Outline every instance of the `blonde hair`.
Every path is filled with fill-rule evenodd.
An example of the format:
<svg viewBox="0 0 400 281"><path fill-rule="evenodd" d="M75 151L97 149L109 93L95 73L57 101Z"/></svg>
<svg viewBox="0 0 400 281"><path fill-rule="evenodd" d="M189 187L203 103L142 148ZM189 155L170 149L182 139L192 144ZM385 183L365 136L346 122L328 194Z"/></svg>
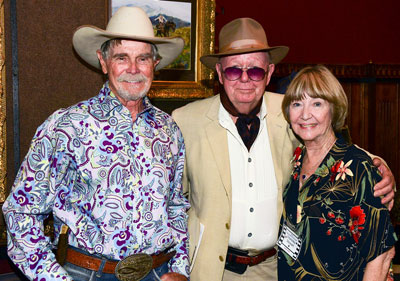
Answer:
<svg viewBox="0 0 400 281"><path fill-rule="evenodd" d="M306 94L312 98L320 98L329 102L330 104L332 116L332 126L335 132L340 131L344 124L348 109L348 102L347 97L340 83L330 71L323 65L304 67L295 77L289 85L282 103L282 109L285 119L290 123L289 109L290 105L293 101L298 101L304 99L305 95Z"/></svg>

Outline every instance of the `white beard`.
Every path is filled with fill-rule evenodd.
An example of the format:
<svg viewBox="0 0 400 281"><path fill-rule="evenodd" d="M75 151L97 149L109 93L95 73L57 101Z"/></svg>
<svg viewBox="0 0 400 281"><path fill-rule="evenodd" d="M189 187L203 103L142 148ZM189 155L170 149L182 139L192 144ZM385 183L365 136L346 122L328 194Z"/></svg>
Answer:
<svg viewBox="0 0 400 281"><path fill-rule="evenodd" d="M126 101L134 101L139 100L146 96L146 95L150 88L151 84L149 83L147 84L146 84L144 89L134 95L129 91L123 88L124 87L119 87L116 89L117 93L120 97ZM129 74L123 74L117 78L118 83L119 82L143 82L147 83L148 81L148 78L142 74L138 73L133 75Z"/></svg>

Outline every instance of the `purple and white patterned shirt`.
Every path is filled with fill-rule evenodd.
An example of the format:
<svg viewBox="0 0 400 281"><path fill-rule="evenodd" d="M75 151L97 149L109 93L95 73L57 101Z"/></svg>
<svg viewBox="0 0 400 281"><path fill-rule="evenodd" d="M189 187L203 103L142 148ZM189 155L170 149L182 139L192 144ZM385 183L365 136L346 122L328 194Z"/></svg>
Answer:
<svg viewBox="0 0 400 281"><path fill-rule="evenodd" d="M189 203L182 193L181 181L184 163L185 151L182 135L178 127L169 115L152 106L146 97L143 102L145 108L133 122L129 109L123 106L111 91L106 83L97 96L68 108L56 111L39 127L32 141L29 151L19 171L11 193L4 204L3 211L8 228L8 253L12 260L29 278L37 280L71 280L65 270L58 264L52 251L58 239L58 234L63 223L69 227L69 245L116 260L120 260L129 255L141 252L152 254L162 251L172 246L176 253L169 263L170 270L189 276L187 224L187 211ZM54 218L55 232L54 242L43 234L43 221L51 212Z"/></svg>

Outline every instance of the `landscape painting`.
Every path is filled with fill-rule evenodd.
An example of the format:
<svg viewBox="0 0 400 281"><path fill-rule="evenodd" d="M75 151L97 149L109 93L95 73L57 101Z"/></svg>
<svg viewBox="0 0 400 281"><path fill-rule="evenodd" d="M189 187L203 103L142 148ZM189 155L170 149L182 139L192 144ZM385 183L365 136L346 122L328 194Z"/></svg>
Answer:
<svg viewBox="0 0 400 281"><path fill-rule="evenodd" d="M148 15L153 25L155 37L172 37L179 36L184 39L185 45L182 53L174 62L164 69L155 74L155 80L176 80L181 79L188 81L194 80L195 46L195 24L196 18L195 1L192 0L184 1L137 0L110 0L110 11L112 15L120 6L133 6L142 8Z"/></svg>

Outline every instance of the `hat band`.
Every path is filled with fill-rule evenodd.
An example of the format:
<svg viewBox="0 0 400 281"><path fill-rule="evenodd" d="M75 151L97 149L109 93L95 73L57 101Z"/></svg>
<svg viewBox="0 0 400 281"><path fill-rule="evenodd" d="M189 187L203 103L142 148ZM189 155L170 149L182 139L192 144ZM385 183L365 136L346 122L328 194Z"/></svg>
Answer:
<svg viewBox="0 0 400 281"><path fill-rule="evenodd" d="M220 51L221 52L226 52L231 50L244 49L252 48L256 49L263 48L269 48L269 46L263 42L257 40L251 39L245 39L241 40L238 40L234 41L228 45L222 47Z"/></svg>

